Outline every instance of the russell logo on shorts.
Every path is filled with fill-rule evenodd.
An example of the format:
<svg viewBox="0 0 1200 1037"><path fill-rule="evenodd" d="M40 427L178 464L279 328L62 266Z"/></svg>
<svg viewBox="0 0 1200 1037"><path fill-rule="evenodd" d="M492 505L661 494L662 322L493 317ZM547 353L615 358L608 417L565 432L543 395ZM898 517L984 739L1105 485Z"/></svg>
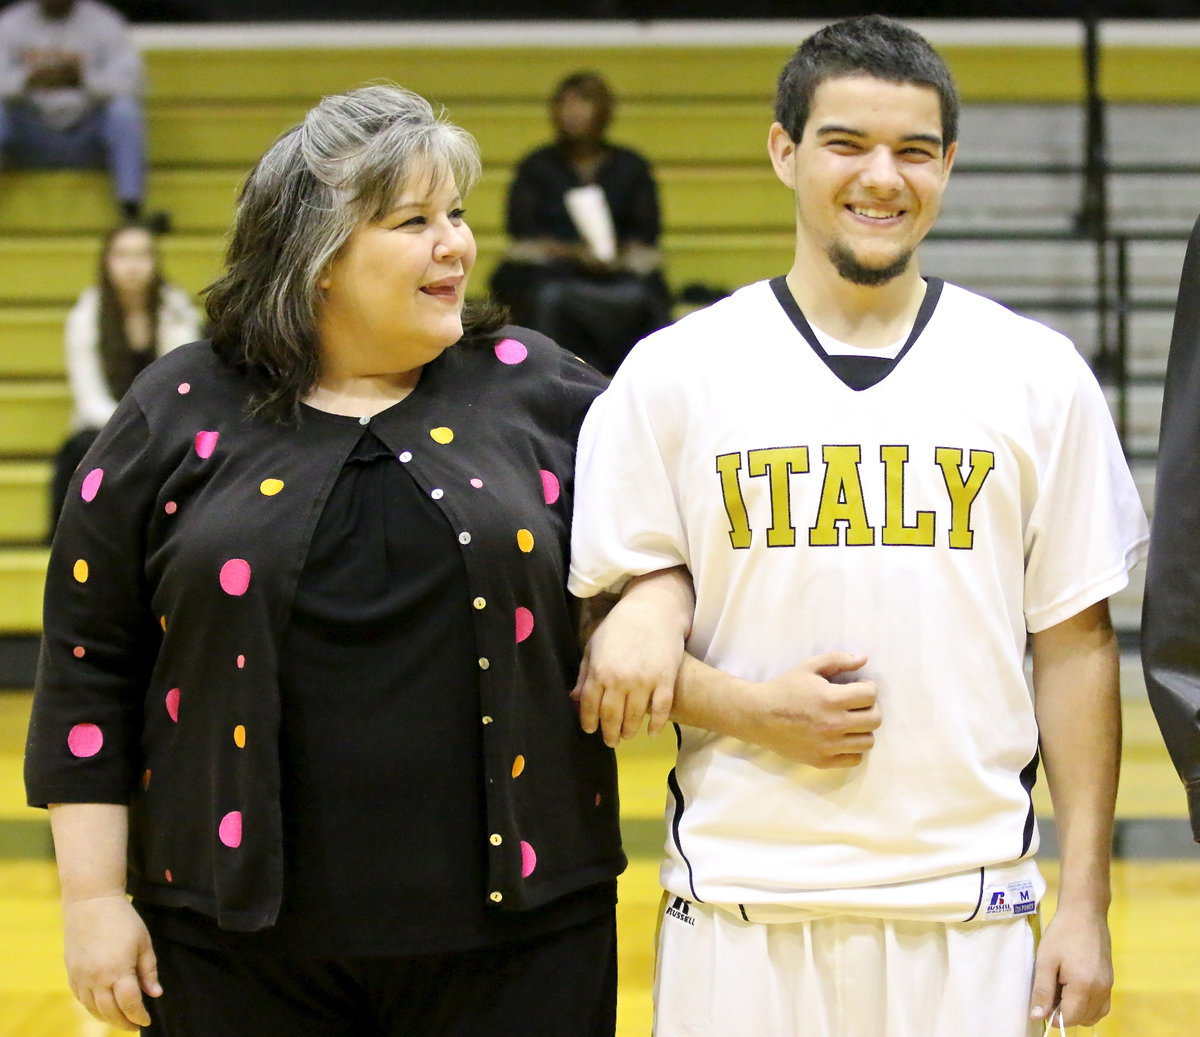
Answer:
<svg viewBox="0 0 1200 1037"><path fill-rule="evenodd" d="M665 914L670 917L682 922L690 926L695 926L695 920L690 915L689 906L689 902L681 897L675 897L666 909Z"/></svg>
<svg viewBox="0 0 1200 1037"><path fill-rule="evenodd" d="M1034 913L1037 909L1037 901L1034 895L1031 882L1024 880L1011 883L1004 889L991 889L985 913L985 917L1014 916Z"/></svg>

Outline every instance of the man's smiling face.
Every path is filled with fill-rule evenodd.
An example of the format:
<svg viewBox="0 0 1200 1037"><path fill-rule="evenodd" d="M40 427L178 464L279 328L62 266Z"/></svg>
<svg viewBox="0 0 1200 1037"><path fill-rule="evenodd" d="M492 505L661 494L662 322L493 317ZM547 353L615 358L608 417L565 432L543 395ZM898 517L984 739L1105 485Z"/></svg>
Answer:
<svg viewBox="0 0 1200 1037"><path fill-rule="evenodd" d="M801 141L775 165L780 175L796 191L798 248L823 253L843 278L859 285L882 285L903 273L937 216L954 157L955 145L944 147L938 94L930 87L882 80L866 75L829 78L817 87Z"/></svg>

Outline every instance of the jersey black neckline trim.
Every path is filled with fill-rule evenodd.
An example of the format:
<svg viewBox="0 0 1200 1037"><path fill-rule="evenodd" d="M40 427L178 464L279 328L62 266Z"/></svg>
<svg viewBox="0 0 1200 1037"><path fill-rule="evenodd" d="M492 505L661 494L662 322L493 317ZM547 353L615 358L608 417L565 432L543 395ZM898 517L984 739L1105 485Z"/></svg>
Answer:
<svg viewBox="0 0 1200 1037"><path fill-rule="evenodd" d="M881 357L857 355L830 355L823 348L789 289L784 275L769 280L771 289L787 316L816 354L835 376L853 391L861 391L877 384L890 374L913 346L929 322L940 298L944 282L938 278L927 278L926 291L911 331L902 348L895 357Z"/></svg>

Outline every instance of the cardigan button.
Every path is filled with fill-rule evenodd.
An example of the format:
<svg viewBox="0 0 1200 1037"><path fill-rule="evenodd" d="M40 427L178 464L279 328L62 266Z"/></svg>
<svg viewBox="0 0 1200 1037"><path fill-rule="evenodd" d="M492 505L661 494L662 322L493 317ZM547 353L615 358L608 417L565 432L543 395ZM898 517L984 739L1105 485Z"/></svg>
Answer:
<svg viewBox="0 0 1200 1037"><path fill-rule="evenodd" d="M358 420L360 425L368 425L371 420L369 416L361 416Z"/></svg>
<svg viewBox="0 0 1200 1037"><path fill-rule="evenodd" d="M500 903L503 899L503 894L499 891L494 891L490 893L489 898L492 902L496 903Z"/></svg>
<svg viewBox="0 0 1200 1037"><path fill-rule="evenodd" d="M475 597L472 602L474 609L481 610L486 607L486 599L482 597Z"/></svg>
<svg viewBox="0 0 1200 1037"><path fill-rule="evenodd" d="M408 463L412 458L412 453L408 451L402 451L398 456L399 461L403 463Z"/></svg>
<svg viewBox="0 0 1200 1037"><path fill-rule="evenodd" d="M504 840L501 835L497 833L491 835L489 841L492 846L500 846Z"/></svg>
<svg viewBox="0 0 1200 1037"><path fill-rule="evenodd" d="M461 544L466 545L470 543L472 538L469 532L464 531L459 534L458 539Z"/></svg>
<svg viewBox="0 0 1200 1037"><path fill-rule="evenodd" d="M432 499L436 500L440 500L444 495L444 491L440 488L436 488L431 491L430 495Z"/></svg>

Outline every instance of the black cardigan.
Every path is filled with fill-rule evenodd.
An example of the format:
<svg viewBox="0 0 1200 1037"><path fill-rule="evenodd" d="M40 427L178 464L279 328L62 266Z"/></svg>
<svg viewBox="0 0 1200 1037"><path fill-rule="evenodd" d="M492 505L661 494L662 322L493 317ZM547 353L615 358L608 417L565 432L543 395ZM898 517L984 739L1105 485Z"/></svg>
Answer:
<svg viewBox="0 0 1200 1037"><path fill-rule="evenodd" d="M207 342L169 353L139 377L76 474L52 549L47 579L43 644L26 757L29 803L102 802L130 805L130 891L144 902L199 910L233 931L271 926L279 910L283 869L278 738L280 711L277 656L313 530L342 465L361 434L360 426L303 420L289 427L245 416L250 380L218 359ZM582 735L568 694L577 670L576 611L565 591L575 440L586 408L603 387L602 376L534 332L508 328L498 345L456 345L426 367L416 390L402 403L371 419L371 428L398 456L456 529L471 588L480 684L488 838L488 899L501 910L533 907L615 876L622 870L614 757L597 736Z"/></svg>

